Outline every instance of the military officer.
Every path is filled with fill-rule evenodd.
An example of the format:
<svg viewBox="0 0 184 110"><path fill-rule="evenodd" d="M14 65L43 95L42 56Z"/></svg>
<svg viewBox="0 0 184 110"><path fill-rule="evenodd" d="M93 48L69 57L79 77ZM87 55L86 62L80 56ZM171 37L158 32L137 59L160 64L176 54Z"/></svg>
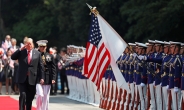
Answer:
<svg viewBox="0 0 184 110"><path fill-rule="evenodd" d="M182 96L181 97L181 109L184 109L184 43L182 43L181 46L180 54L182 59L183 65L182 70L181 83Z"/></svg>
<svg viewBox="0 0 184 110"><path fill-rule="evenodd" d="M129 82L131 93L131 97L129 107L130 110L132 110L134 106L134 99L135 101L134 95L135 97L134 92L135 90L134 85L134 73L133 75L134 69L134 62L136 58L136 56L134 52L135 52L136 44L134 43L129 43L131 49L133 50L130 55L129 70L128 69L129 78Z"/></svg>
<svg viewBox="0 0 184 110"><path fill-rule="evenodd" d="M162 94L163 100L163 108L164 110L168 110L167 101L168 101L168 97L167 90L168 80L169 66L168 67L170 60L171 62L171 55L169 55L169 44L171 43L167 42L164 42L164 51L165 55L163 55L163 57L150 58L152 59L148 58L148 60L158 64L161 65L162 65L160 69L159 67L160 74L161 72L161 79L159 79L160 77L160 75L159 77L157 73L156 79L157 78L160 80L161 80L161 84L160 84L162 87L162 93L159 94ZM156 92L159 93L159 92L160 91ZM158 53L157 55L159 55Z"/></svg>
<svg viewBox="0 0 184 110"><path fill-rule="evenodd" d="M40 40L36 42L38 44L39 50L40 51L42 60L43 60L45 77L44 79L44 83L43 85L39 84L36 85L36 92L37 90L36 94L37 96L36 98L37 110L48 110L49 98L50 91L51 85L52 84L54 84L56 79L56 65L54 59L54 57L50 54L47 52L46 51L48 41L46 40Z"/></svg>
<svg viewBox="0 0 184 110"><path fill-rule="evenodd" d="M148 93L150 93L150 99L151 97L150 104L151 104L150 108L151 110L155 110L157 109L156 105L155 94L154 81L155 81L154 77L154 73L151 73L151 71L147 71L148 83L149 88L148 89ZM148 40L149 45L148 43L147 47L148 45L147 52L147 58L149 59L154 58L156 57L155 46L155 41L151 40ZM154 70L155 63L151 61L146 60L149 62L147 63L149 68L152 70ZM149 95L148 98L149 100ZM149 104L148 107L149 109Z"/></svg>
<svg viewBox="0 0 184 110"><path fill-rule="evenodd" d="M138 59L139 57L138 63L136 67L136 84L138 88L138 92L140 99L140 106L141 110L145 110L146 108L146 104L147 106L146 101L146 94L147 86L146 88L147 80L147 76L146 71L147 73L147 69L146 67L142 65L142 61L145 60L146 56L146 54L145 56L147 46L146 45L142 43L138 43L139 50L138 53L139 54Z"/></svg>
<svg viewBox="0 0 184 110"><path fill-rule="evenodd" d="M181 88L180 90L181 84L181 77L182 73L181 75L182 67L182 61L180 56L179 53L181 45L181 43L179 42L173 42L171 41L170 43L171 47L170 45L170 50L173 55L172 54L172 59L170 63L169 76L169 88L171 91L172 99L173 109L176 110L180 109L180 102L179 104L181 97Z"/></svg>

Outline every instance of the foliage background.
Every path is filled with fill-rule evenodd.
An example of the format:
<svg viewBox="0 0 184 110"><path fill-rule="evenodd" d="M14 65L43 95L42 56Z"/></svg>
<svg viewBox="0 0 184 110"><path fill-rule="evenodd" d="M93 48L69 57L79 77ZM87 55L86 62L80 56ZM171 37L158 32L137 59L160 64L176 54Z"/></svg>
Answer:
<svg viewBox="0 0 184 110"><path fill-rule="evenodd" d="M89 30L90 18L89 14L89 10L85 3L88 3L92 6L96 6L101 15L106 19L109 23L122 37L126 42L133 42L137 41L141 42L145 42L149 39L157 40L170 41L170 40L184 42L184 0L151 0L147 1L143 0L0 0L0 13L0 40L4 40L5 35L9 34L18 40L18 43L22 42L24 36L32 37L36 41L42 39L47 39L49 42L49 46L56 46L60 48L69 44L80 45L85 46L87 39Z"/></svg>

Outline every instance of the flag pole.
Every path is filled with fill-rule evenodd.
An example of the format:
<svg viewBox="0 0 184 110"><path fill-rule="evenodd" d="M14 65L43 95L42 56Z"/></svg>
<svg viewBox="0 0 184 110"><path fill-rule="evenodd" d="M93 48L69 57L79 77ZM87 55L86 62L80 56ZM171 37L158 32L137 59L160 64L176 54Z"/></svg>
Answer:
<svg viewBox="0 0 184 110"><path fill-rule="evenodd" d="M86 4L89 8L91 12L90 15L91 13L95 14L96 17L99 13L96 8L97 7L94 7L90 6L87 2Z"/></svg>

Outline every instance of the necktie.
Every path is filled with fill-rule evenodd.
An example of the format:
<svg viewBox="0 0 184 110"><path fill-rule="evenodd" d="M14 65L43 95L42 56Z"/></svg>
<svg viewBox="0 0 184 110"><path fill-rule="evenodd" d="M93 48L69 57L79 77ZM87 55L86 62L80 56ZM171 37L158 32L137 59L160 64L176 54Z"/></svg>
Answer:
<svg viewBox="0 0 184 110"><path fill-rule="evenodd" d="M28 51L28 64L30 64L31 58L30 51Z"/></svg>

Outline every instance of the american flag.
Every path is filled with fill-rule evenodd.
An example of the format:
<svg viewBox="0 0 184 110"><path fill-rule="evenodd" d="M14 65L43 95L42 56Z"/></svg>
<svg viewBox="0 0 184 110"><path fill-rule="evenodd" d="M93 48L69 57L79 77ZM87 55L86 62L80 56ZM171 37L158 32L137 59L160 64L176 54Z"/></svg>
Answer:
<svg viewBox="0 0 184 110"><path fill-rule="evenodd" d="M110 65L110 54L106 47L105 47L100 30L99 23L98 24L98 19L93 13L91 16L91 22L89 36L86 48L86 53L84 63L84 75L88 77L97 87L97 89L99 89L100 83L108 66Z"/></svg>

